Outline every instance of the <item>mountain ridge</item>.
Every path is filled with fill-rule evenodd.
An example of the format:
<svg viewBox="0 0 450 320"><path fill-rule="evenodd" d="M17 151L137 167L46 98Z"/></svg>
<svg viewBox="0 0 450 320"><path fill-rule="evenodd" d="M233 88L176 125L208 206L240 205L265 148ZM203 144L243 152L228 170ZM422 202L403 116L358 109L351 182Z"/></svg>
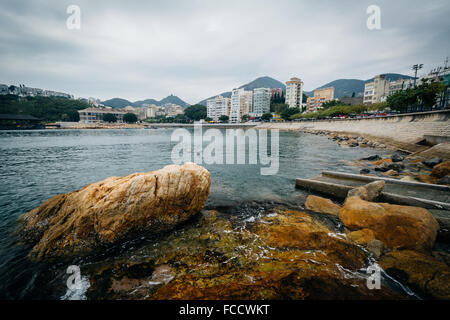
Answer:
<svg viewBox="0 0 450 320"><path fill-rule="evenodd" d="M109 106L113 108L123 108L127 106L142 107L142 104L154 104L158 106L161 106L167 103L171 103L179 105L185 108L190 105L177 96L173 95L170 95L160 100L150 99L140 100L133 102L126 99L118 98L114 98L103 101L102 102L105 106Z"/></svg>

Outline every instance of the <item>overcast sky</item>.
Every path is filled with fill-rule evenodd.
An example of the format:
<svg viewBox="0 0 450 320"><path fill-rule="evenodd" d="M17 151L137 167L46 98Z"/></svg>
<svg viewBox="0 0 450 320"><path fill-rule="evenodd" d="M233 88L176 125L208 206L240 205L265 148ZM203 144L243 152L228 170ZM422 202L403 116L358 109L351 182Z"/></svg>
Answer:
<svg viewBox="0 0 450 320"><path fill-rule="evenodd" d="M76 96L106 99L116 97L126 98L133 101L146 98L160 99L172 93L192 104L218 93L229 90L265 74L283 82L293 75L302 78L307 91L331 81L340 78L368 79L377 74L389 72L411 74L410 65L423 62L425 71L443 64L445 57L450 55L450 4L448 0L367 1L363 0L316 1L249 1L245 0L235 1L132 1L60 1L34 1L0 0L0 84L19 84L71 93ZM73 3L81 8L81 30L70 30L66 27L67 7ZM366 8L373 3L381 8L381 30L368 30Z"/></svg>

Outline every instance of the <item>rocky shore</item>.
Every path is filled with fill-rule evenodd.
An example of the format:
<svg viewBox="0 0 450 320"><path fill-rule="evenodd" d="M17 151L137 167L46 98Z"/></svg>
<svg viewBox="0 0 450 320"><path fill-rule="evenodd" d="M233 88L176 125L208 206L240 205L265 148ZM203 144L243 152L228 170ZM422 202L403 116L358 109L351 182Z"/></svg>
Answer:
<svg viewBox="0 0 450 320"><path fill-rule="evenodd" d="M110 178L87 186L74 192L53 197L21 218L23 239L34 244L29 258L40 263L86 257L81 273L88 275L88 288L85 294L88 299L404 299L415 298L450 299L450 258L447 252L438 248L435 243L439 225L427 209L376 202L385 184L379 181L351 190L343 204L312 195L296 207L265 203L255 204L245 209L249 216L231 216L225 212L202 209L209 192L210 176L207 170L195 164L187 164L182 166L169 166L157 171ZM377 265L383 267L381 289L371 290L367 284L367 267ZM99 252L109 252L107 258L100 258ZM417 295L405 290L405 286L413 290Z"/></svg>

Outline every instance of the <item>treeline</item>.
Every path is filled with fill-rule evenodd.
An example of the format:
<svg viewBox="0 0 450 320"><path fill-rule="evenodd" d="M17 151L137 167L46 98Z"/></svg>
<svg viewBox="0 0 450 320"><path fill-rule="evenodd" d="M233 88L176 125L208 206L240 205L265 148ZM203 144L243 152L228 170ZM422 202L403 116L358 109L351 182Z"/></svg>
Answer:
<svg viewBox="0 0 450 320"><path fill-rule="evenodd" d="M0 114L22 114L31 115L41 119L44 121L52 122L57 121L68 121L79 122L79 117L78 110L84 109L89 107L89 104L85 102L61 97L20 97L16 95L0 95Z"/></svg>

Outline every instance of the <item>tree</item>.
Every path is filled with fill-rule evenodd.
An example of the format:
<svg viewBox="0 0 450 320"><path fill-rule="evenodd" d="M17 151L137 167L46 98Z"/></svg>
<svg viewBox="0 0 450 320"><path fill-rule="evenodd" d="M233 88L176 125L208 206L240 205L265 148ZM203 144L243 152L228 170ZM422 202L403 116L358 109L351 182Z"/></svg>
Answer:
<svg viewBox="0 0 450 320"><path fill-rule="evenodd" d="M175 116L174 122L181 123L186 123L187 119L185 115L183 114L179 114Z"/></svg>
<svg viewBox="0 0 450 320"><path fill-rule="evenodd" d="M250 118L251 117L247 114L244 114L241 118L242 122L247 122Z"/></svg>
<svg viewBox="0 0 450 320"><path fill-rule="evenodd" d="M123 117L123 121L127 123L136 123L138 120L137 116L133 113L126 113Z"/></svg>
<svg viewBox="0 0 450 320"><path fill-rule="evenodd" d="M228 122L229 118L229 117L225 115L221 115L219 118L219 121L223 123Z"/></svg>
<svg viewBox="0 0 450 320"><path fill-rule="evenodd" d="M329 101L328 101L322 104L322 108L325 109L326 109L336 106L345 106L346 104L341 101L337 100L331 100Z"/></svg>
<svg viewBox="0 0 450 320"><path fill-rule="evenodd" d="M206 122L210 122L214 120L213 119L209 117L207 117L203 120Z"/></svg>
<svg viewBox="0 0 450 320"><path fill-rule="evenodd" d="M205 119L207 115L207 111L206 107L202 105L201 105L198 104L187 107L184 111L184 113L188 119L192 120L197 121L201 119Z"/></svg>
<svg viewBox="0 0 450 320"><path fill-rule="evenodd" d="M103 116L103 121L105 122L114 123L112 122L117 122L117 118L116 115L115 115L111 113L105 113Z"/></svg>
<svg viewBox="0 0 450 320"><path fill-rule="evenodd" d="M262 120L268 122L266 121L270 121L272 118L272 114L270 113L264 113L261 117Z"/></svg>

